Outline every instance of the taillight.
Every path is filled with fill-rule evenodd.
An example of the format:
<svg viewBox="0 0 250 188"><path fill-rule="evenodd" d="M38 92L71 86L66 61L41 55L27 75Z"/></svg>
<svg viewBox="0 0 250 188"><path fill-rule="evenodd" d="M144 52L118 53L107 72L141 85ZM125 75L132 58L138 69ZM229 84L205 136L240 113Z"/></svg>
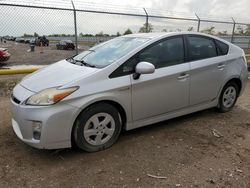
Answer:
<svg viewBox="0 0 250 188"><path fill-rule="evenodd" d="M8 55L8 51L7 50L3 50L5 51L2 51L2 56L7 56Z"/></svg>
<svg viewBox="0 0 250 188"><path fill-rule="evenodd" d="M0 55L1 57L5 57L9 56L8 50L6 49L1 49L0 51Z"/></svg>

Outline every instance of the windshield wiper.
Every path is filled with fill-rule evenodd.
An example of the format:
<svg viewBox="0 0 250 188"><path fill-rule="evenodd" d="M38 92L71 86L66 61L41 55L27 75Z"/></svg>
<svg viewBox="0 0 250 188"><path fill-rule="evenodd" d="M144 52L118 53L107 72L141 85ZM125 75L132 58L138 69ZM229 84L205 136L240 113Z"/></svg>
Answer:
<svg viewBox="0 0 250 188"><path fill-rule="evenodd" d="M80 65L85 65L83 66L91 67L95 68L97 66L86 63L84 60L77 60L72 57L65 59L71 63L76 64L76 63L80 63Z"/></svg>
<svg viewBox="0 0 250 188"><path fill-rule="evenodd" d="M76 65L76 63L80 63L82 65L89 67L96 68L96 66L85 62L84 60L77 60L73 59L75 63Z"/></svg>
<svg viewBox="0 0 250 188"><path fill-rule="evenodd" d="M75 64L75 61L73 57L70 57L65 60L71 63Z"/></svg>

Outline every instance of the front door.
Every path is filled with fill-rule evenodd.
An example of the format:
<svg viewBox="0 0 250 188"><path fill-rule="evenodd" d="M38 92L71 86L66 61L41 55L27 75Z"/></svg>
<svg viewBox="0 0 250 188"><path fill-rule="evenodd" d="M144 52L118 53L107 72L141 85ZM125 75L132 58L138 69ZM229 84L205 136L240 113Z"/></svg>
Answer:
<svg viewBox="0 0 250 188"><path fill-rule="evenodd" d="M189 100L189 74L190 64L184 62L184 48L183 39L181 35L176 37L167 38L152 45L147 48L138 54L137 58L138 62L146 61L145 62L153 63L156 69L153 74L143 75L140 76L139 79L134 80L131 74L132 90L132 108L133 120L137 121L156 116L164 114L184 108L188 106Z"/></svg>

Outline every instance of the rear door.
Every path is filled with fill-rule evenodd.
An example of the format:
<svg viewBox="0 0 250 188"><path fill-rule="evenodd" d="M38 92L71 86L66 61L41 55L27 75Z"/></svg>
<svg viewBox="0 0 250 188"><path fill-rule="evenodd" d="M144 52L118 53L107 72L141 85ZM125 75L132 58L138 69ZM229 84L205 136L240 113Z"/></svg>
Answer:
<svg viewBox="0 0 250 188"><path fill-rule="evenodd" d="M226 63L224 62L226 61L225 56L219 54L218 48L214 39L208 37L197 35L186 35L186 39L188 50L188 56L190 63L190 106L209 102L215 99L219 92L221 86L224 80L224 75Z"/></svg>

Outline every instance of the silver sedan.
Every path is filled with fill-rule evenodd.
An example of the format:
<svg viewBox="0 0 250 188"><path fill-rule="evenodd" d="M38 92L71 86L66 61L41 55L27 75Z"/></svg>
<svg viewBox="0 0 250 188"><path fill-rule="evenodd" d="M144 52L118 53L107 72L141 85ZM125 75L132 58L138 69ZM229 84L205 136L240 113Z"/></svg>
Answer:
<svg viewBox="0 0 250 188"><path fill-rule="evenodd" d="M198 33L182 32L176 33L160 33L136 34L119 37L98 45L74 57L63 60L40 70L24 78L14 89L11 97L12 115L12 126L17 136L24 142L34 147L44 149L54 149L70 147L74 144L85 151L92 152L102 150L111 146L117 141L122 129L129 130L209 108L215 107L221 112L226 112L233 108L237 99L245 88L248 75L245 55L242 49L230 43L216 37Z"/></svg>

